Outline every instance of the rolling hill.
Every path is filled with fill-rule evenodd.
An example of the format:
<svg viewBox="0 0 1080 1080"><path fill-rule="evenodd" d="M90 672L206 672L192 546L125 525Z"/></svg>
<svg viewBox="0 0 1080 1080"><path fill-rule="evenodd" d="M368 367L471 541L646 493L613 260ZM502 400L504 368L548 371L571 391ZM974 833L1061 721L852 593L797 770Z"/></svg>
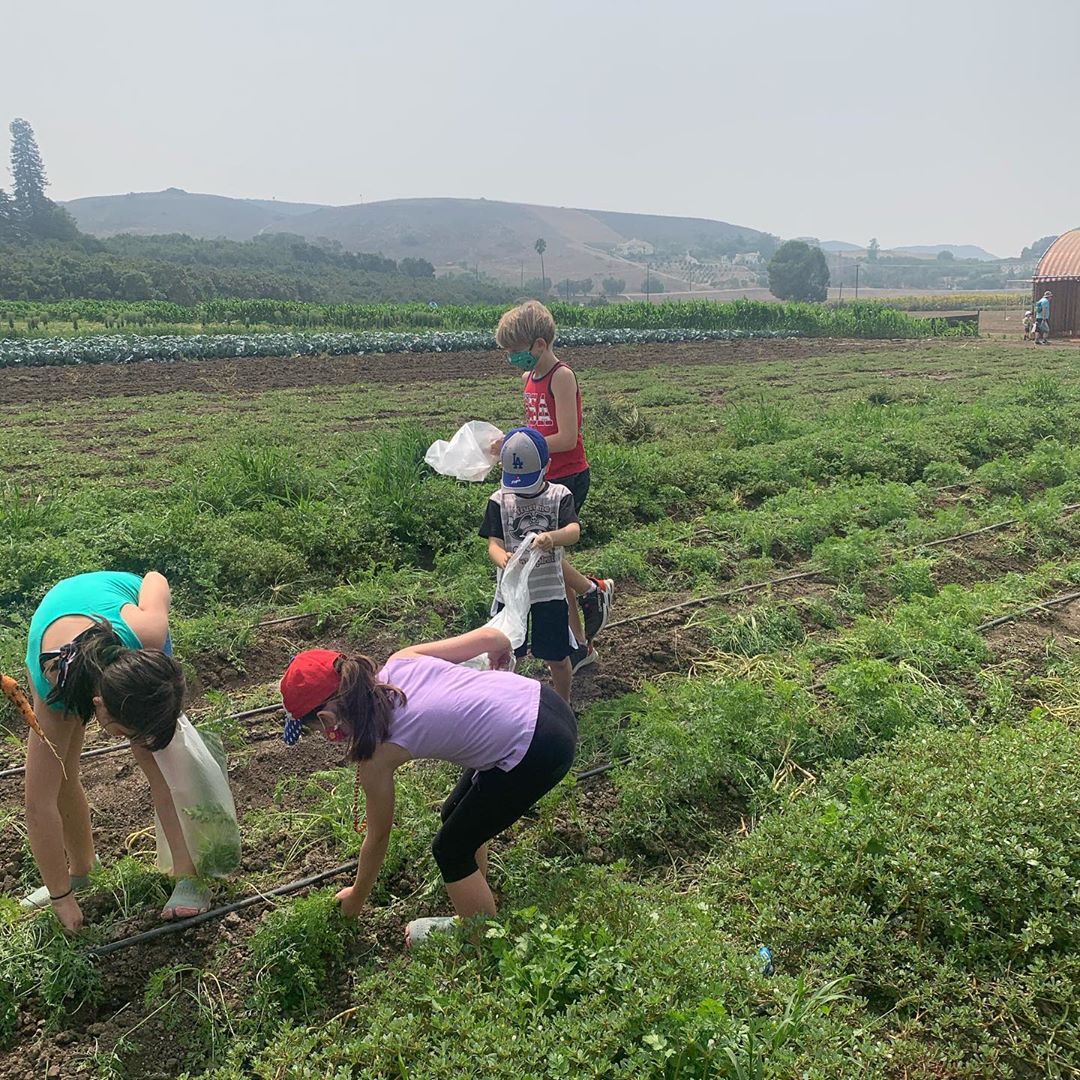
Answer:
<svg viewBox="0 0 1080 1080"><path fill-rule="evenodd" d="M948 251L957 259L973 259L979 261L998 261L999 257L976 245L911 245L881 250L883 254L896 255L906 255L918 258L934 259L943 251ZM866 254L866 247L842 241L822 241L818 246L827 253L855 254L860 255Z"/></svg>
<svg viewBox="0 0 1080 1080"><path fill-rule="evenodd" d="M60 204L72 214L81 230L94 236L107 237L120 234L149 235L184 233L193 237L248 240L262 231L287 231L286 222L321 208L316 204L303 204L251 199L236 199L214 195L189 193L178 188L169 188L162 191L82 198Z"/></svg>
<svg viewBox="0 0 1080 1080"><path fill-rule="evenodd" d="M959 245L948 244L944 245L914 245L893 249L896 253L912 255L919 257L937 257L942 251L949 251L956 259L972 259L980 261L998 261L999 257L976 245Z"/></svg>
<svg viewBox="0 0 1080 1080"><path fill-rule="evenodd" d="M545 238L544 270L550 279L620 276L635 290L645 269L633 256L642 249L681 254L689 248L706 253L771 250L776 240L764 232L715 220L562 208L477 199L404 199L337 207L232 198L186 192L172 187L166 191L79 199L64 203L83 231L96 235L182 233L195 237L244 240L266 232L289 232L310 240L331 239L352 251L380 252L397 260L408 256L425 258L442 270L479 270L507 282L540 276L540 263L534 247L537 238ZM670 278L669 287L680 287L680 279Z"/></svg>

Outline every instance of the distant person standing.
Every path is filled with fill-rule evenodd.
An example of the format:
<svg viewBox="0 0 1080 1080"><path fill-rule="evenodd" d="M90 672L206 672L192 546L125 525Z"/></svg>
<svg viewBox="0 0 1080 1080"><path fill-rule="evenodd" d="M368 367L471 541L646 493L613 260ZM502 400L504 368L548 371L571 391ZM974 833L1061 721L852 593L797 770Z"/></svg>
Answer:
<svg viewBox="0 0 1080 1080"><path fill-rule="evenodd" d="M1048 289L1035 305L1036 331L1035 344L1049 344L1050 322L1050 311L1052 294Z"/></svg>

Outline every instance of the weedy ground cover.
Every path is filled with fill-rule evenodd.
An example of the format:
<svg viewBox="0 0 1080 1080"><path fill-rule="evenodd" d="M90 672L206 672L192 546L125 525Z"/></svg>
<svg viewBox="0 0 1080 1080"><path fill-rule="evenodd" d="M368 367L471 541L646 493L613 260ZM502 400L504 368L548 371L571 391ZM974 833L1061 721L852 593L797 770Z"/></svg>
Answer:
<svg viewBox="0 0 1080 1080"><path fill-rule="evenodd" d="M463 933L404 957L397 942L403 918L444 909L428 847L451 770L416 766L402 777L390 855L369 915L357 926L343 923L327 889L177 940L172 949L97 965L49 924L0 910L0 1032L16 1065L65 1050L35 1019L65 1026L92 1076L116 1076L542 1076L770 1077L1067 1076L1080 1048L1071 1008L1080 971L1073 931L1077 885L1076 665L1067 625L1022 654L977 630L982 621L1074 587L1079 520L1062 509L1080 498L1078 390L1065 351L1043 356L1037 377L1022 350L982 343L941 342L731 364L581 369L594 482L577 562L620 579L624 616L813 565L816 580L685 612L697 650L690 673L655 629L650 645L671 673L623 696L645 654L615 627L593 684L582 681L580 763L625 762L587 786L564 782L492 854L505 917L475 944ZM242 392L224 383L151 396L0 405L0 668L20 670L27 618L45 589L63 575L103 566L165 570L174 586L176 649L199 686L211 688L208 717L255 702L296 645L326 639L372 651L478 624L485 617L493 578L475 533L488 491L432 476L420 464L425 445L476 416L510 427L519 417L518 389L510 376L505 387L465 377L434 398L429 384L360 384ZM269 886L356 853L351 770L303 771L283 756L269 779L258 775L270 759L231 726L247 862L223 897ZM93 941L149 924L164 887L136 837L126 860L120 835L95 881ZM1 791L10 885L29 874L13 788ZM977 547L924 545L1005 519L1018 520ZM255 621L307 612L316 617L281 630L253 631ZM761 944L772 948L776 973L764 974Z"/></svg>

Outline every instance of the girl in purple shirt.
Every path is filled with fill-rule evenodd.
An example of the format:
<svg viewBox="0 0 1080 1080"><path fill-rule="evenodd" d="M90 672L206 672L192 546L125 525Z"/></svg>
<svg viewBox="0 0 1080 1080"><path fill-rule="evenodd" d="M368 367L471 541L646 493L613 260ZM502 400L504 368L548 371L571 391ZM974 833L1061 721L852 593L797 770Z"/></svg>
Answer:
<svg viewBox="0 0 1080 1080"><path fill-rule="evenodd" d="M348 758L356 763L366 798L367 825L354 884L336 894L345 912L355 917L363 909L384 860L392 828L396 769L413 758L429 758L459 763L465 771L441 809L442 824L431 847L457 916L496 915L496 903L487 882L487 843L517 820L536 800L554 787L570 769L576 748L576 718L570 706L550 687L507 671L511 653L510 640L498 630L485 627L457 637L408 647L393 654L380 670L370 659L316 648L296 655L280 683L286 713L285 742L293 745L305 729L319 730L331 740L347 743ZM452 919L416 919L406 928L407 943L414 944L432 929L453 923ZM481 671L457 665L487 653L491 671Z"/></svg>

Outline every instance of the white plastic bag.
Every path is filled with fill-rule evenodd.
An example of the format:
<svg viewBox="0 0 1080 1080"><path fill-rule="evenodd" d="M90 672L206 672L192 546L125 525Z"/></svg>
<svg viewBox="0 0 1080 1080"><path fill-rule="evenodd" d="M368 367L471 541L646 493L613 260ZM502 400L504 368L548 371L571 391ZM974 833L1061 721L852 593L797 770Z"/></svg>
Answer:
<svg viewBox="0 0 1080 1080"><path fill-rule="evenodd" d="M187 847L199 875L205 877L225 877L240 865L240 835L235 807L228 782L224 750L219 736L211 733L201 735L182 713L172 740L166 748L154 753L155 760L168 784ZM155 813L158 869L169 874L173 869L173 857L159 819Z"/></svg>
<svg viewBox="0 0 1080 1080"><path fill-rule="evenodd" d="M499 455L491 451L491 444L503 438L503 432L493 424L478 420L466 423L454 435L450 441L438 440L432 444L426 452L425 461L437 473L466 481L482 481L499 460Z"/></svg>
<svg viewBox="0 0 1080 1080"><path fill-rule="evenodd" d="M507 636L514 651L525 642L530 608L529 575L545 553L534 546L535 534L529 534L521 545L513 554L501 574L499 586L504 607L491 618L486 625L499 630ZM489 667L488 656L484 654L466 662L464 666L486 671ZM514 669L514 661L511 655L510 671Z"/></svg>

